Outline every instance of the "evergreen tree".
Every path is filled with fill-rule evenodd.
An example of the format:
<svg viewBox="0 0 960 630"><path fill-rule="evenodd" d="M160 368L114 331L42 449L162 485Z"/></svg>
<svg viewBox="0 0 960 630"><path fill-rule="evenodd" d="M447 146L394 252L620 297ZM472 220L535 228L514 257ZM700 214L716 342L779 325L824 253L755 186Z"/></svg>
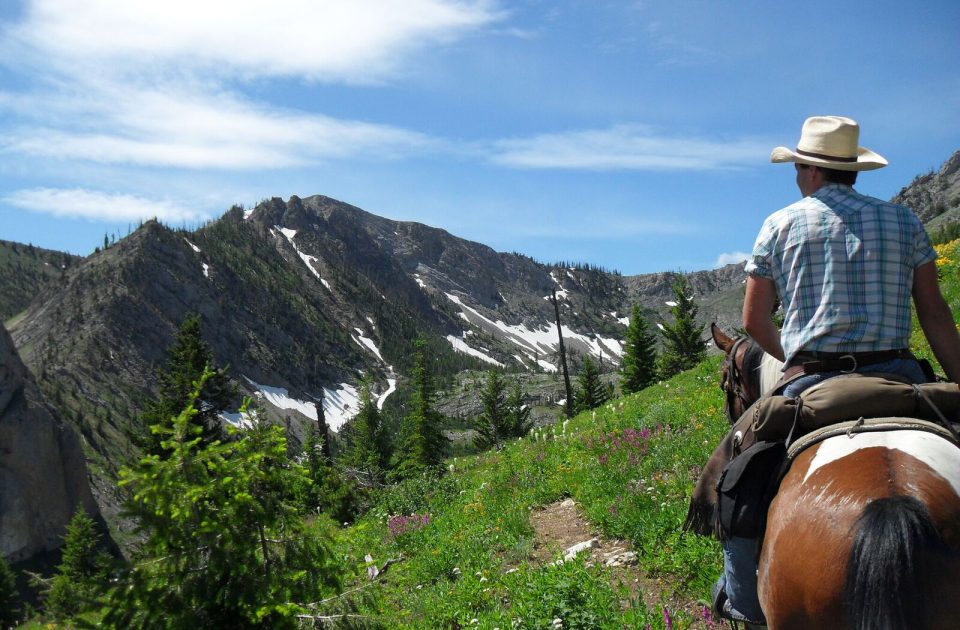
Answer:
<svg viewBox="0 0 960 630"><path fill-rule="evenodd" d="M499 373L494 370L490 370L487 375L486 384L481 394L482 411L474 424L477 435L474 441L476 448L483 450L493 448L500 449L503 445L505 440L509 437L508 414L506 403L505 385Z"/></svg>
<svg viewBox="0 0 960 630"><path fill-rule="evenodd" d="M701 337L702 328L697 322L698 308L693 301L689 284L685 275L678 274L673 284L674 300L675 305L670 308L674 320L673 324L664 324L661 332L664 338L664 346L658 362L658 370L660 378L667 378L693 367L705 358L707 345Z"/></svg>
<svg viewBox="0 0 960 630"><path fill-rule="evenodd" d="M322 435L316 427L310 426L304 447L307 473L310 483L306 495L306 501L310 509L326 514L338 523L353 521L358 509L357 498L354 488L343 479L329 457L325 455Z"/></svg>
<svg viewBox="0 0 960 630"><path fill-rule="evenodd" d="M521 389L519 382L515 381L507 398L506 402L507 420L506 425L508 437L523 437L527 435L531 429L533 424L530 418L530 408L526 403L524 394Z"/></svg>
<svg viewBox="0 0 960 630"><path fill-rule="evenodd" d="M205 443L222 438L222 425L219 414L228 407L234 395L225 370L216 367L212 352L202 337L200 316L194 313L187 316L181 326L173 344L168 350L169 358L166 365L158 371L159 397L149 402L141 419L145 427L156 426L170 428L173 420L186 406L189 401L194 385L208 367L213 374L206 380L198 402L198 409L191 419L201 430L201 436ZM152 432L137 440L147 453L164 454L161 444L164 435Z"/></svg>
<svg viewBox="0 0 960 630"><path fill-rule="evenodd" d="M597 366L588 355L584 360L578 375L578 385L575 395L575 408L577 413L598 407L609 399L609 391L602 383Z"/></svg>
<svg viewBox="0 0 960 630"><path fill-rule="evenodd" d="M411 376L413 391L408 405L409 410L402 422L398 448L395 454L395 469L398 476L405 478L440 467L449 447L449 440L442 431L444 421L442 416L434 407L434 390L428 367L427 341L422 334L415 342L414 365Z"/></svg>
<svg viewBox="0 0 960 630"><path fill-rule="evenodd" d="M641 311L640 305L634 305L625 337L624 356L621 371L621 390L625 394L638 392L653 383L656 379L656 364L657 360L656 339Z"/></svg>
<svg viewBox="0 0 960 630"><path fill-rule="evenodd" d="M381 413L371 395L369 381L364 380L361 385L359 412L347 424L341 434L347 443L346 454L341 460L342 464L356 469L375 482L380 479L389 462L389 443Z"/></svg>
<svg viewBox="0 0 960 630"><path fill-rule="evenodd" d="M341 575L325 534L307 525L293 495L310 482L305 469L288 457L284 429L255 420L254 427L223 442L204 442L194 406L212 373L208 369L197 383L184 410L175 417L162 445L168 456L146 455L133 467L120 471L121 486L129 488L131 498L125 507L128 515L137 519L142 541L142 557L110 593L102 622L109 627L138 628L216 628L297 627L296 615L309 611L297 602L314 602L340 586Z"/></svg>
<svg viewBox="0 0 960 630"><path fill-rule="evenodd" d="M92 604L99 595L106 591L112 559L105 551L99 549L101 536L97 530L95 521L79 506L67 527L62 550L62 561L50 583L50 589L46 595L45 606L46 612L58 619L67 619L81 612Z"/></svg>
<svg viewBox="0 0 960 630"><path fill-rule="evenodd" d="M0 554L0 628L6 628L16 626L19 620L19 597L16 585L16 577L13 571L2 554Z"/></svg>

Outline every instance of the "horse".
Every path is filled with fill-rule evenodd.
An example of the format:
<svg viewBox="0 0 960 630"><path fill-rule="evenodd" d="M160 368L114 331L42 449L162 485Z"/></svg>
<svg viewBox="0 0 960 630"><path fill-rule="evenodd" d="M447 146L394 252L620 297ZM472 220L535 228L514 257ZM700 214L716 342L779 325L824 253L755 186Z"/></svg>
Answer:
<svg viewBox="0 0 960 630"><path fill-rule="evenodd" d="M827 438L796 455L769 508L758 568L758 595L770 629L777 630L838 628L935 630L960 627L960 616L953 598L960 594L960 449L947 438L913 429L847 434ZM763 360L750 350L755 342L746 338L733 340L711 325L715 344L726 353L722 381L730 423L766 389L754 376Z"/></svg>

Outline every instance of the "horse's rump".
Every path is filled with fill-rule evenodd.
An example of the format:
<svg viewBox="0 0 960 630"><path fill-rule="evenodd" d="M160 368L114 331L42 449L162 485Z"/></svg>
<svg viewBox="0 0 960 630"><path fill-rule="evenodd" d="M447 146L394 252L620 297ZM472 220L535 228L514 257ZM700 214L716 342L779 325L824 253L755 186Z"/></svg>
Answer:
<svg viewBox="0 0 960 630"><path fill-rule="evenodd" d="M759 573L761 603L772 628L843 627L843 620L855 621L865 628L894 628L949 627L956 624L950 598L939 596L944 589L956 592L960 570L957 553L960 532L960 454L951 440L927 431L904 430L891 432L870 432L833 436L798 455L770 507ZM926 614L929 626L922 625Z"/></svg>

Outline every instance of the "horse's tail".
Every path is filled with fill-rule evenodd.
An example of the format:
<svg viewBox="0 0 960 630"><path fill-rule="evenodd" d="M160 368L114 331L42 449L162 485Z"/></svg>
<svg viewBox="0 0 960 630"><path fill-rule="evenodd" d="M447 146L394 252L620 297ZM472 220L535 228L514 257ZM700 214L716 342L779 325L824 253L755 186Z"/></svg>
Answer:
<svg viewBox="0 0 960 630"><path fill-rule="evenodd" d="M867 505L854 527L855 535L846 574L845 599L850 627L859 630L895 630L927 627L927 597L926 578L929 574L929 564L944 545L925 505L915 498L906 496L894 496L875 500Z"/></svg>

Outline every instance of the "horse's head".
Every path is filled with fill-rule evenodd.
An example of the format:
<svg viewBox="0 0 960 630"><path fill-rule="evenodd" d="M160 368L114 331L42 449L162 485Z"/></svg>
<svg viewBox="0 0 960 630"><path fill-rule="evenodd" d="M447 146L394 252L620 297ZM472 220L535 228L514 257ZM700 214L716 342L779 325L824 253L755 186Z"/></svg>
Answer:
<svg viewBox="0 0 960 630"><path fill-rule="evenodd" d="M725 352L720 385L725 397L724 411L732 425L762 394L757 368L764 353L751 337L744 335L734 339L725 334L715 323L711 323L711 333L716 346Z"/></svg>

